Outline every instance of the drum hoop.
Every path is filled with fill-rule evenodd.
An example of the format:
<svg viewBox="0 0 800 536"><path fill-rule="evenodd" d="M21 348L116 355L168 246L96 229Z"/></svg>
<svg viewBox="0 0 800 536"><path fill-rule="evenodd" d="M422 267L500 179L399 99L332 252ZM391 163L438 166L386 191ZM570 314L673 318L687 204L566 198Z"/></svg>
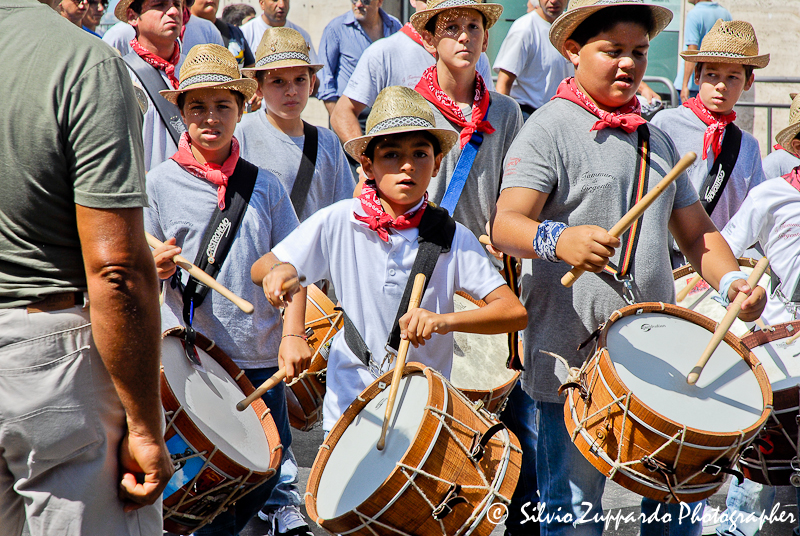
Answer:
<svg viewBox="0 0 800 536"><path fill-rule="evenodd" d="M750 333L741 338L741 342L750 350L757 348L766 344L790 337L795 334L800 330L800 319L794 321L768 326L767 330L761 330ZM787 328L790 326L793 328L791 331ZM800 349L800 342L797 347Z"/></svg>
<svg viewBox="0 0 800 536"><path fill-rule="evenodd" d="M272 476L280 463L282 452L282 447L277 429L272 416L262 399L258 399L251 404L270 446L269 470L263 472L259 471L254 471L240 464L229 457L222 450L217 450L215 457L219 456L225 464L238 468L244 473L249 473L257 479L248 479L247 483L259 481L265 476ZM252 393L255 389L242 370L212 341L197 331L195 344L213 358L238 385L246 396ZM181 416L176 414L179 408L183 407L178 400L167 379L162 366L160 374L161 378L161 393L162 403L165 411L172 411L175 417L170 424L177 433L178 429L173 423ZM191 429L192 434L200 438L202 442L215 446L214 444L187 415L185 411L180 411L186 417L180 421ZM171 337L183 339L186 332L183 327L174 327L163 332L162 338ZM216 470L230 478L235 478L226 471L221 470L218 462L213 462L209 456L208 461ZM199 451L209 449L201 449L192 441L185 442ZM179 434L185 441L187 432ZM169 402L170 409L166 408Z"/></svg>
<svg viewBox="0 0 800 536"><path fill-rule="evenodd" d="M645 302L627 306L613 312L603 326L597 342L597 350L607 350L608 346L607 337L611 327L617 320L628 316L654 312L665 314L689 321L713 333L716 327L717 323L701 314L675 305L658 302ZM763 426L772 410L773 400L771 385L762 364L750 350L741 344L741 339L729 332L724 335L724 340L733 350L737 352L748 365L755 376L761 392L764 405L760 418L751 426L742 430L745 435L756 432ZM681 424L668 418L653 410L638 397L632 393L633 400L657 418L683 429ZM717 438L738 437L739 433L729 433L711 432L696 428L687 426L685 430ZM608 350L604 354L608 365L613 367ZM630 391L621 379L617 379L618 383L625 389ZM608 391L615 397L621 396L614 391ZM591 357L584 364L582 368L590 361Z"/></svg>
<svg viewBox="0 0 800 536"><path fill-rule="evenodd" d="M673 270L673 279L677 280L683 277L697 273L693 266L690 263ZM738 265L741 267L745 267L754 268L758 260L747 257L742 257L737 259ZM771 267L768 267L765 273L771 277L772 276Z"/></svg>

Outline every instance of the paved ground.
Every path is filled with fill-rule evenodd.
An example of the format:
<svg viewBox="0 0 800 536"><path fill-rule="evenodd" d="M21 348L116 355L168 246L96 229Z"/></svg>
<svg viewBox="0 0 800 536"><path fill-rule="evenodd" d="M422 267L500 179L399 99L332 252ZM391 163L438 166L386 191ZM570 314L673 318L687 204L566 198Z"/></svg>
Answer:
<svg viewBox="0 0 800 536"><path fill-rule="evenodd" d="M303 494L318 447L322 441L322 430L318 428L309 432L300 432L293 429L293 449L299 465L299 490ZM627 514L637 517L639 510L640 496L628 491L612 482L606 485L603 503L605 513L624 519ZM776 500L780 505L780 510L797 516L795 492L792 487L779 488ZM776 522L772 524L766 524L761 532L761 536L790 536L792 532L792 524ZM621 523L617 529L612 524L604 533L618 536L637 536L639 532L638 523ZM242 536L265 536L268 532L268 525L256 518L245 529ZM720 491L709 499L710 505L724 509L725 499L728 485L726 484ZM310 523L315 536L323 536L329 533L314 523ZM501 524L491 535L498 536L503 535L503 528Z"/></svg>

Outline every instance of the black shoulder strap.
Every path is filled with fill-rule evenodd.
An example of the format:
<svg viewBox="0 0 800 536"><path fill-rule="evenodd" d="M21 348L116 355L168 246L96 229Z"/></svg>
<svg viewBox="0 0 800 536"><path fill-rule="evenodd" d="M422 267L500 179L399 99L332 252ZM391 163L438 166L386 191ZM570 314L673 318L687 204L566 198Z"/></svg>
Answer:
<svg viewBox="0 0 800 536"><path fill-rule="evenodd" d="M140 81L159 114L176 146L178 146L180 137L186 128L181 118L179 108L160 95L158 91L169 89L157 69L146 62L135 52L131 52L122 58Z"/></svg>
<svg viewBox="0 0 800 536"><path fill-rule="evenodd" d="M700 200L708 215L712 214L731 175L739 154L742 135L741 131L733 122L726 127L720 154L716 158L709 174L699 190Z"/></svg>
<svg viewBox="0 0 800 536"><path fill-rule="evenodd" d="M393 326L388 338L387 345L396 351L399 347L400 337L399 319L404 315L408 307L415 277L419 273L426 274L426 279L423 294L428 285L439 255L450 250L456 229L455 221L451 218L446 210L430 202L422 216L419 227L419 248L401 300ZM359 333L344 313L345 340L349 348L362 362L365 366L369 367L370 352Z"/></svg>
<svg viewBox="0 0 800 536"><path fill-rule="evenodd" d="M303 121L303 127L304 139L303 152L295 181L290 194L290 199L295 210L299 217L305 207L308 197L308 193L315 169L318 149L318 128Z"/></svg>

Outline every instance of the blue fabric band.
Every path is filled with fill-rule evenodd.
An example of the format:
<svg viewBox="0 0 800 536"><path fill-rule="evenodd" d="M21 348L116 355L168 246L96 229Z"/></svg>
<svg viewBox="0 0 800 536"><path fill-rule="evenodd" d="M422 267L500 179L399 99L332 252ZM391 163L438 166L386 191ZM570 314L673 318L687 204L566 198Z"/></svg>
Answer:
<svg viewBox="0 0 800 536"><path fill-rule="evenodd" d="M721 278L719 288L719 297L714 297L712 298L726 308L727 308L730 303L728 295L731 285L734 281L742 279L746 280L749 276L747 274L741 271L732 271L727 273Z"/></svg>
<svg viewBox="0 0 800 536"><path fill-rule="evenodd" d="M559 262L556 252L556 245L561 233L568 227L565 223L547 220L540 223L533 241L533 248L539 258L552 262Z"/></svg>

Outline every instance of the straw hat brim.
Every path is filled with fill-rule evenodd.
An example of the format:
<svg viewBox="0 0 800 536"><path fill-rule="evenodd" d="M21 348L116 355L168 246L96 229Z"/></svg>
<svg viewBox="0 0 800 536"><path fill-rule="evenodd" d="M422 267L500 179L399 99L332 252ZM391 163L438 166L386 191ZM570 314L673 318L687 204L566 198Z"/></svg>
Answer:
<svg viewBox="0 0 800 536"><path fill-rule="evenodd" d="M445 155L450 151L458 140L459 135L456 131L449 129L430 128L406 126L399 126L386 129L372 135L367 135L352 139L345 143L344 148L347 153L357 161L360 161L360 157L365 150L372 139L378 137L394 134L419 131L428 132L438 139L442 151Z"/></svg>
<svg viewBox="0 0 800 536"><path fill-rule="evenodd" d="M486 19L485 29L488 30L498 21L503 11L503 6L499 4L489 3L481 3L479 4L474 4L445 7L436 7L417 12L411 16L410 22L416 31L420 33L424 30L429 20L441 12L453 9L472 9L481 12Z"/></svg>
<svg viewBox="0 0 800 536"><path fill-rule="evenodd" d="M255 93L258 86L257 81L247 78L243 78L235 80L222 82L203 82L192 85L184 89L174 90L163 90L159 92L164 98L173 104L177 104L178 95L193 90L206 88L225 89L239 92L245 97L245 101L250 100Z"/></svg>
<svg viewBox="0 0 800 536"><path fill-rule="evenodd" d="M283 59L285 60L280 60L261 67L242 68L241 73L245 76L251 79L255 79L257 71L263 71L286 68L297 67L307 67L312 69L315 74L325 66L321 64L310 64L294 59Z"/></svg>
<svg viewBox="0 0 800 536"><path fill-rule="evenodd" d="M684 60L695 63L726 63L748 65L757 68L764 68L769 64L770 58L770 54L766 54L755 56L730 55L725 53L708 54L707 52L691 50L682 52L680 55Z"/></svg>
<svg viewBox="0 0 800 536"><path fill-rule="evenodd" d="M779 145L792 154L791 141L794 139L800 134L800 122L796 122L781 130L776 136L776 140Z"/></svg>
<svg viewBox="0 0 800 536"><path fill-rule="evenodd" d="M126 23L128 22L127 17L127 10L129 6L133 3L133 0L120 0L116 6L114 12L115 17L119 20Z"/></svg>
<svg viewBox="0 0 800 536"><path fill-rule="evenodd" d="M565 12L553 23L550 29L549 36L551 43L564 57L569 58L564 50L564 44L583 21L593 14L605 8L621 6L637 6L649 8L653 15L655 28L649 36L651 40L668 26L673 17L672 12L666 7L636 2L617 2L610 4L592 5L579 7Z"/></svg>

